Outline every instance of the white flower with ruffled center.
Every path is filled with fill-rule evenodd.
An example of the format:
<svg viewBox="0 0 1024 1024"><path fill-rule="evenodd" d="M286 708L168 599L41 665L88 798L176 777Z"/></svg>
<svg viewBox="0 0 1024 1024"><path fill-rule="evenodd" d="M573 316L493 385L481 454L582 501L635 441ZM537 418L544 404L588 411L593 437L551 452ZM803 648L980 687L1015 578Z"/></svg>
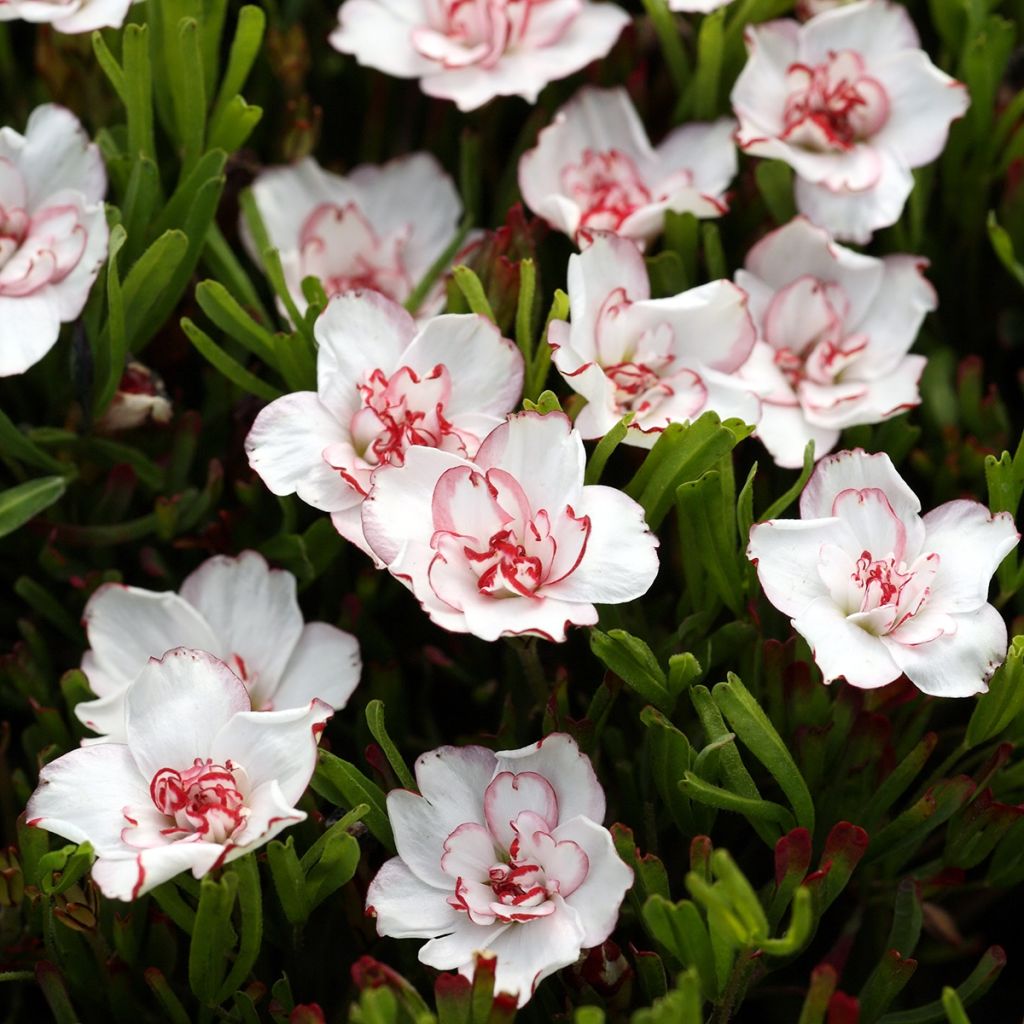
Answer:
<svg viewBox="0 0 1024 1024"><path fill-rule="evenodd" d="M0 128L0 376L20 374L42 359L57 341L61 324L78 319L107 253L108 231L103 201L107 185L105 168L97 146L90 143L77 119L66 108L46 104L32 111L23 136L8 127Z"/></svg>
<svg viewBox="0 0 1024 1024"><path fill-rule="evenodd" d="M951 122L965 113L969 102L966 89L931 63L905 7L885 0L862 0L820 13L802 25L793 20L779 20L747 27L748 60L730 96L740 126L736 141L748 154L787 161L797 173L796 198L799 210L838 239L867 242L875 230L896 223L914 183L910 169L930 163L942 152Z"/></svg>
<svg viewBox="0 0 1024 1024"><path fill-rule="evenodd" d="M882 687L905 674L922 692L937 696L969 696L985 691L989 678L1007 654L1007 629L1000 613L986 601L991 578L1000 563L1020 539L1009 512L992 515L980 502L953 500L920 517L920 503L885 454L868 455L859 449L826 457L816 468L800 499L801 520L772 520L752 527L748 551L768 600L791 619L794 628L807 640L827 683L842 676L852 685L864 688Z"/></svg>
<svg viewBox="0 0 1024 1024"><path fill-rule="evenodd" d="M332 710L320 700L285 711L254 713L243 681L226 665L206 652L179 648L149 662L132 683L125 698L125 742L96 744L78 748L44 766L26 811L28 823L79 843L90 842L97 856L91 875L106 897L131 901L188 868L198 878L258 847L307 815L296 807L316 766L318 738Z"/></svg>
<svg viewBox="0 0 1024 1024"><path fill-rule="evenodd" d="M589 242L588 231L610 231L643 245L662 232L666 211L689 212L701 218L719 217L726 209L725 191L737 172L736 148L732 138L736 125L730 118L684 125L673 130L658 147L654 148L626 90L584 87L557 112L551 124L540 132L537 146L520 157L519 188L529 209L582 246Z"/></svg>
<svg viewBox="0 0 1024 1024"><path fill-rule="evenodd" d="M743 290L727 281L715 281L671 297L652 300L644 257L631 241L601 232L581 253L570 257L568 275L571 322L553 321L548 329L553 361L568 386L588 400L574 423L584 439L603 437L627 412L635 414L624 441L640 447L652 447L668 423L694 420L706 410L754 424L760 418L760 403L749 385L732 375L748 357L756 337Z"/></svg>
<svg viewBox="0 0 1024 1024"><path fill-rule="evenodd" d="M335 526L342 535L368 553L372 553L363 536L360 507L371 488L375 472L382 467L403 465L411 451L428 446L471 458L485 437L520 400L524 359L515 344L504 338L490 320L474 314L447 314L429 319L419 327L404 308L375 292L345 294L333 299L316 323L318 391L289 394L271 403L259 414L245 443L250 463L275 495L296 494L310 505L330 513Z"/></svg>
<svg viewBox="0 0 1024 1024"><path fill-rule="evenodd" d="M928 262L918 257L898 253L879 258L861 254L833 242L826 232L800 217L764 237L748 253L744 268L735 274L735 283L746 292L759 339L738 374L762 399L762 414L756 432L779 465L789 468L801 467L806 444L813 439L817 458L826 454L838 442L842 428L882 422L920 404L918 383L927 361L924 356L908 354L926 314L936 308L936 292L922 274Z"/></svg>
<svg viewBox="0 0 1024 1024"><path fill-rule="evenodd" d="M397 790L388 794L387 803L398 854L381 868L367 891L367 911L375 917L381 936L430 939L420 950L419 959L428 966L472 976L476 951L497 955L495 989L517 994L520 1006L526 1003L542 979L575 961L581 952L606 940L616 924L619 906L632 881L632 871L618 857L609 831L602 826L606 799L589 760L568 735L554 734L519 750L494 753L481 747L444 747L421 756L414 767L420 794Z"/></svg>
<svg viewBox="0 0 1024 1024"><path fill-rule="evenodd" d="M305 708L316 697L335 709L343 708L360 679L361 664L358 641L352 635L325 622L304 623L292 572L271 568L256 551L244 551L238 557L215 556L207 560L184 580L180 593L152 591L120 584L104 584L89 598L83 617L90 648L84 655L81 666L97 699L76 704L76 717L106 740L124 742L124 703L129 686L149 660L177 647L198 648L221 658L245 685L253 711Z"/></svg>
<svg viewBox="0 0 1024 1024"><path fill-rule="evenodd" d="M476 109L497 96L519 95L532 104L547 83L566 77L607 54L630 19L623 9L611 3L588 0L408 0L400 5L383 0L345 0L339 11L339 27L330 35L330 43L341 52L353 55L360 63L399 78L418 78L425 94L454 101L461 111Z"/></svg>

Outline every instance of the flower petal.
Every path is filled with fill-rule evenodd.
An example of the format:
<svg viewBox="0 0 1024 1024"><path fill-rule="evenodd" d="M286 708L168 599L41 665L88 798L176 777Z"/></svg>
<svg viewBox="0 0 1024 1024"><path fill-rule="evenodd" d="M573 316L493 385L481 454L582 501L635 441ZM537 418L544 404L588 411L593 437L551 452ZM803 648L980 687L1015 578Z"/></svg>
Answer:
<svg viewBox="0 0 1024 1024"><path fill-rule="evenodd" d="M100 858L92 867L92 878L107 898L130 901L135 899L186 870L190 869L196 878L202 877L215 867L224 853L224 847L219 844L200 841L180 841L175 843L144 849L136 857Z"/></svg>
<svg viewBox="0 0 1024 1024"><path fill-rule="evenodd" d="M273 693L303 630L303 616L296 597L296 579L291 572L271 568L260 553L248 549L235 557L215 556L207 560L186 578L180 590L181 596L197 609L211 627L227 662L247 684L255 707Z"/></svg>
<svg viewBox="0 0 1024 1024"><path fill-rule="evenodd" d="M800 498L800 515L806 520L833 516L833 504L837 495L844 490L876 488L884 492L897 517L904 523L920 514L920 501L896 470L887 453L867 454L861 448L830 455L818 463Z"/></svg>
<svg viewBox="0 0 1024 1024"><path fill-rule="evenodd" d="M467 919L448 904L447 899L454 891L454 884L447 891L436 888L419 879L398 856L384 863L368 887L366 898L366 913L376 918L377 934L398 938L432 938L449 932Z"/></svg>
<svg viewBox="0 0 1024 1024"><path fill-rule="evenodd" d="M815 600L827 596L828 591L818 571L821 548L827 544L836 544L841 525L837 519L772 520L753 525L746 555L756 565L758 577L765 594L773 605L788 616L797 616Z"/></svg>
<svg viewBox="0 0 1024 1024"><path fill-rule="evenodd" d="M343 708L360 680L362 665L358 640L350 634L327 623L313 622L305 625L277 686L271 695L272 709L279 710L307 706L313 698L318 698L336 710Z"/></svg>
<svg viewBox="0 0 1024 1024"><path fill-rule="evenodd" d="M234 714L250 711L251 704L244 684L228 666L212 655L202 651L178 648L168 652L159 660L151 659L129 688L126 698L126 723L127 743L144 779L149 780L162 768L168 767L180 770L191 766L195 758L210 757L216 735Z"/></svg>

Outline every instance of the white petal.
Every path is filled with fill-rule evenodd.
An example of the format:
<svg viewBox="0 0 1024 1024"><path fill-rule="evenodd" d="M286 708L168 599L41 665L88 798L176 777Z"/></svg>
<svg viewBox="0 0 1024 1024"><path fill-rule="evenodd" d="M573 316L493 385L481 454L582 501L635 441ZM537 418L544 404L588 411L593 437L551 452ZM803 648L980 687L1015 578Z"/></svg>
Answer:
<svg viewBox="0 0 1024 1024"><path fill-rule="evenodd" d="M605 795L589 757L581 751L572 737L562 733L552 733L540 741L518 749L497 752L495 774L502 772L533 772L545 778L554 789L558 804L559 821L563 823L581 815L600 825L605 815Z"/></svg>
<svg viewBox="0 0 1024 1024"><path fill-rule="evenodd" d="M54 21L53 26L56 31L69 34L85 32L107 27L118 28L122 26L133 0L85 0L74 13Z"/></svg>
<svg viewBox="0 0 1024 1024"><path fill-rule="evenodd" d="M109 233L103 202L80 205L80 223L86 234L86 245L77 263L64 279L49 286L56 304L61 322L72 322L80 316L98 275L106 260L108 251Z"/></svg>
<svg viewBox="0 0 1024 1024"><path fill-rule="evenodd" d="M318 698L336 710L343 708L359 682L362 666L358 640L350 634L330 624L319 622L313 622L305 625L277 686L271 695L273 709L278 710L307 706L313 698Z"/></svg>
<svg viewBox="0 0 1024 1024"><path fill-rule="evenodd" d="M576 961L582 948L585 931L577 912L556 895L552 900L557 906L555 912L526 923L512 925L491 940L489 948L497 957L495 980L495 990L517 993L520 1008L528 1002L539 983L545 978Z"/></svg>
<svg viewBox="0 0 1024 1024"><path fill-rule="evenodd" d="M447 314L430 319L400 359L420 376L428 374L438 365L446 365L451 375L451 395L443 410L444 415L457 426L464 413L483 413L502 418L517 405L521 396L524 368L522 354L514 343L502 337L496 326L485 318L474 314Z"/></svg>
<svg viewBox="0 0 1024 1024"><path fill-rule="evenodd" d="M418 955L420 962L440 970L458 970L467 977L472 977L476 953L490 951L494 942L508 929L516 926L495 924L482 926L473 923L466 914L460 914L450 927L445 929L446 934L432 939L421 948ZM494 991L502 991L496 983Z"/></svg>
<svg viewBox="0 0 1024 1024"><path fill-rule="evenodd" d="M783 130L783 113L789 93L787 70L798 58L800 32L798 24L791 19L779 19L757 25L748 25L744 31L748 58L733 88L729 99L740 124L736 139L740 147L749 150L753 141L776 136Z"/></svg>
<svg viewBox="0 0 1024 1024"><path fill-rule="evenodd" d="M455 237L462 214L462 203L452 180L432 154L420 152L400 157L380 166L364 165L354 168L347 178L358 191L360 208L380 237L400 232L405 239L401 257L406 270L416 285Z"/></svg>
<svg viewBox="0 0 1024 1024"><path fill-rule="evenodd" d="M205 619L186 599L172 592L157 592L110 582L98 588L86 604L83 620L91 650L81 663L94 692L102 698L123 691L152 658L161 658L165 652L178 647L188 647L207 651L219 657L228 653Z"/></svg>
<svg viewBox="0 0 1024 1024"><path fill-rule="evenodd" d="M621 902L633 883L633 872L619 857L609 830L587 817L576 817L562 822L552 834L557 842L569 840L577 844L587 856L589 863L587 876L580 886L567 897L566 901L577 913L584 932L582 944L585 949L599 945L606 940L614 929L618 919Z"/></svg>
<svg viewBox="0 0 1024 1024"><path fill-rule="evenodd" d="M245 711L233 715L217 732L212 741L209 755L216 764L224 764L229 760L243 767L251 787L256 788L272 781L278 782L284 798L289 805L295 804L305 791L316 765L318 741L326 722L332 715L332 708L315 698L307 707L276 711Z"/></svg>
<svg viewBox="0 0 1024 1024"><path fill-rule="evenodd" d="M839 439L840 433L838 429L819 427L808 422L800 405L787 406L764 402L755 435L765 446L778 466L789 469L798 469L802 467L805 447L812 439L815 443L815 458L819 458L832 449Z"/></svg>
<svg viewBox="0 0 1024 1024"><path fill-rule="evenodd" d="M339 10L339 26L329 36L329 43L340 52L354 55L361 64L400 78L418 77L434 69L434 63L421 56L412 44L411 29L428 21L425 9L420 2L388 2L384 0L347 0Z"/></svg>
<svg viewBox="0 0 1024 1024"><path fill-rule="evenodd" d="M580 499L573 505L575 516L590 518L590 530L582 557L574 571L553 585L542 588L542 595L562 600L602 604L617 604L636 599L647 593L659 571L658 538L648 530L641 505L617 489L599 485L590 485L583 488Z"/></svg>
<svg viewBox="0 0 1024 1024"><path fill-rule="evenodd" d="M423 881L441 889L454 889L454 881L441 868L444 842L463 823L484 823L484 793L493 775L496 762L494 753L479 746L456 747L445 746L421 755L415 763L415 774L421 795L402 790L392 790L387 797L388 812L394 833L398 854L414 874Z"/></svg>
<svg viewBox="0 0 1024 1024"><path fill-rule="evenodd" d="M264 695L273 692L303 630L303 617L297 601L295 576L286 570L272 569L260 553L248 550L235 557L215 556L207 560L185 579L180 592L182 597L198 610L212 629L227 662L247 683L256 707Z"/></svg>
<svg viewBox="0 0 1024 1024"><path fill-rule="evenodd" d="M798 176L795 185L795 198L798 209L814 223L826 229L837 239L867 244L875 230L890 226L898 220L913 186L913 176L904 161L890 149L876 149L875 153L879 161L879 174L874 184L861 190L841 189L835 190L824 184L817 184Z"/></svg>
<svg viewBox="0 0 1024 1024"><path fill-rule="evenodd" d="M291 825L304 821L307 816L305 812L293 806L297 799L289 799L277 778L271 778L250 789L246 796L245 805L249 812L243 828L232 835L225 861L233 860L268 842Z"/></svg>
<svg viewBox="0 0 1024 1024"><path fill-rule="evenodd" d="M125 717L125 707L126 688L99 699L79 702L74 709L76 717L88 728L99 735L95 738L87 738L83 743L103 741L126 744Z"/></svg>
<svg viewBox="0 0 1024 1024"><path fill-rule="evenodd" d="M684 169L692 173L693 187L718 203L738 171L738 160L734 137L736 122L730 118L722 118L712 122L687 124L673 130L656 149L657 157L666 175Z"/></svg>
<svg viewBox="0 0 1024 1024"><path fill-rule="evenodd" d="M756 564L759 581L770 602L786 615L796 616L815 600L827 596L828 591L818 571L819 555L823 544L836 544L842 526L837 519L795 520L785 519L757 523L751 528L747 557Z"/></svg>
<svg viewBox="0 0 1024 1024"><path fill-rule="evenodd" d="M920 501L896 470L887 453L869 454L860 449L850 451L841 451L820 461L800 497L800 513L803 519L825 518L833 515L833 504L836 496L844 490L876 488L883 491L898 518L905 523L920 513Z"/></svg>
<svg viewBox="0 0 1024 1024"><path fill-rule="evenodd" d="M873 68L876 59L908 49L917 49L921 44L914 24L905 6L885 0L862 0L823 13L809 20L802 28L800 54L805 62L814 64L827 61L832 53L847 50L855 51Z"/></svg>
<svg viewBox="0 0 1024 1024"><path fill-rule="evenodd" d="M368 887L366 898L366 914L375 917L378 934L396 938L432 938L451 931L465 915L455 910L447 902L447 898L454 893L454 883L446 891L427 884L412 873L400 857L394 857L384 863Z"/></svg>
<svg viewBox="0 0 1024 1024"><path fill-rule="evenodd" d="M900 676L901 670L894 661L883 640L850 622L830 598L826 597L813 602L793 619L793 626L807 641L827 683L839 678L845 678L850 685L860 688L877 688L892 682Z"/></svg>
<svg viewBox="0 0 1024 1024"><path fill-rule="evenodd" d="M451 468L468 465L465 460L446 452L415 445L405 453L403 467L387 467L374 472L372 492L361 505L363 532L372 551L397 574L411 577L416 585L424 586L427 569L433 553L429 543L433 533L432 504L434 489L440 476Z"/></svg>
<svg viewBox="0 0 1024 1024"><path fill-rule="evenodd" d="M259 413L244 443L249 463L272 493L282 496L295 493L305 502L324 511L336 511L357 502L359 495L323 457L324 450L332 444L349 442L350 432L322 403L315 392L298 392L283 396L270 403Z"/></svg>
<svg viewBox="0 0 1024 1024"><path fill-rule="evenodd" d="M1007 628L1002 616L991 605L985 604L973 611L953 616L956 623L956 632L919 645L903 645L887 639L887 646L894 661L917 688L930 695L944 697L965 697L985 692L992 674L1005 658L1007 649Z"/></svg>
<svg viewBox="0 0 1024 1024"><path fill-rule="evenodd" d="M186 870L191 870L196 878L201 877L214 868L224 853L224 847L219 844L199 841L183 841L142 850L136 857L101 858L93 865L92 878L107 898L130 901L135 899Z"/></svg>
<svg viewBox="0 0 1024 1024"><path fill-rule="evenodd" d="M945 503L923 516L926 531L925 550L940 555L939 571L932 584L929 605L933 603L950 613L972 612L986 603L991 579L999 565L1018 543L1019 537L1011 515L1005 511L994 516L982 503L966 500L956 500Z"/></svg>
<svg viewBox="0 0 1024 1024"><path fill-rule="evenodd" d="M965 114L970 101L966 87L937 68L923 50L912 50L894 54L872 64L870 74L879 81L888 95L891 116L874 139L878 145L890 147L901 156L909 167L918 167L930 163L940 155L946 144L950 123Z"/></svg>
<svg viewBox="0 0 1024 1024"><path fill-rule="evenodd" d="M150 660L129 688L126 699L126 726L128 745L143 777L150 780L161 768L169 767L180 770L190 767L195 758L209 758L216 735L234 714L250 711L251 704L244 684L222 661L202 651L178 648L165 654L161 660Z"/></svg>
<svg viewBox="0 0 1024 1024"><path fill-rule="evenodd" d="M88 202L97 203L105 196L107 188L106 170L98 147L90 141L78 119L68 109L52 104L45 104L35 108L29 117L24 136L25 141L18 162L29 189L28 203L31 209L35 209L49 196L64 189L80 192Z"/></svg>
<svg viewBox="0 0 1024 1024"><path fill-rule="evenodd" d="M128 824L123 810L136 806L152 806L148 779L143 778L127 746L109 742L75 749L44 766L40 771L39 784L28 803L25 813L28 823L78 843L89 841L100 855L128 850L121 838L122 831Z"/></svg>
<svg viewBox="0 0 1024 1024"><path fill-rule="evenodd" d="M59 302L50 285L38 292L20 297L0 296L0 377L21 374L41 360L57 342L60 330Z"/></svg>
<svg viewBox="0 0 1024 1024"><path fill-rule="evenodd" d="M317 367L318 393L323 404L344 423L348 421L361 405L357 388L378 368L389 376L400 364L400 357L416 335L415 321L403 307L375 291L345 293L334 297L316 322L314 333L319 346Z"/></svg>
<svg viewBox="0 0 1024 1024"><path fill-rule="evenodd" d="M483 469L499 468L506 471L516 479L526 493L533 511L548 510L553 514L569 505L575 507L581 498L586 455L582 440L567 417L559 413L539 414L532 411L513 415L485 439L473 461Z"/></svg>

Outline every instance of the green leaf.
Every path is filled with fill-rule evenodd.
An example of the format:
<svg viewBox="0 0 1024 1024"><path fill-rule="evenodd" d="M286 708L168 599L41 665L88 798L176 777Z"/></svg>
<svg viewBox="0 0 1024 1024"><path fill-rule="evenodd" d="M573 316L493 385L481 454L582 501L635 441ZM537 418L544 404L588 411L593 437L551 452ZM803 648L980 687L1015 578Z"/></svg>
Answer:
<svg viewBox="0 0 1024 1024"><path fill-rule="evenodd" d="M669 714L676 701L669 691L665 675L649 646L642 640L621 629L612 629L607 634L595 628L590 631L590 647L595 656L645 700Z"/></svg>
<svg viewBox="0 0 1024 1024"><path fill-rule="evenodd" d="M653 895L644 903L642 915L644 923L650 935L675 957L677 961L685 967L694 968L700 981L700 986L706 998L712 1000L717 996L718 988L714 959L707 927L695 904L689 900L673 903L661 896Z"/></svg>
<svg viewBox="0 0 1024 1024"><path fill-rule="evenodd" d="M370 831L391 851L395 849L393 835L389 821L384 792L350 763L322 749L320 749L317 768L311 781L312 788L323 797L339 805L350 809L364 803L368 808L363 819Z"/></svg>
<svg viewBox="0 0 1024 1024"><path fill-rule="evenodd" d="M978 698L968 724L964 743L967 748L978 746L999 735L1024 709L1024 635L1013 638L1005 662L994 674L990 681L988 691Z"/></svg>
<svg viewBox="0 0 1024 1024"><path fill-rule="evenodd" d="M789 165L779 160L762 160L757 163L754 172L759 191L775 223L779 225L786 224L796 216L793 185L794 174Z"/></svg>
<svg viewBox="0 0 1024 1024"><path fill-rule="evenodd" d="M689 740L663 715L652 707L645 707L639 716L647 729L646 744L650 762L650 772L659 795L669 809L678 828L685 834L692 834L697 831L688 799L679 788L679 783L691 766L693 756Z"/></svg>
<svg viewBox="0 0 1024 1024"><path fill-rule="evenodd" d="M98 63L123 103L126 96L124 72L117 60L111 52L104 39L101 31L97 30L92 32L91 39L93 50Z"/></svg>
<svg viewBox="0 0 1024 1024"><path fill-rule="evenodd" d="M211 147L218 147L229 153L233 153L243 146L262 118L263 111L261 107L250 104L241 96L235 96L227 105L217 123L211 126L207 144Z"/></svg>
<svg viewBox="0 0 1024 1024"><path fill-rule="evenodd" d="M471 311L476 314L485 317L493 323L495 322L495 317L480 280L472 269L464 265L460 265L453 268L453 277Z"/></svg>
<svg viewBox="0 0 1024 1024"><path fill-rule="evenodd" d="M247 4L240 9L234 37L230 49L226 71L222 79L210 119L211 134L215 132L219 120L224 110L234 97L241 93L254 63L261 50L266 21L266 16L262 8L256 5Z"/></svg>
<svg viewBox="0 0 1024 1024"><path fill-rule="evenodd" d="M993 946L987 950L970 976L954 990L963 1007L979 999L989 990L1001 973L1006 964L1006 954L1000 946ZM945 1018L945 1010L942 999L916 1009L890 1013L881 1018L880 1024L938 1024Z"/></svg>
<svg viewBox="0 0 1024 1024"><path fill-rule="evenodd" d="M181 325L183 330L200 354L226 378L244 390L267 401L272 401L281 396L282 392L254 375L229 355L203 331L187 318L182 318Z"/></svg>
<svg viewBox="0 0 1024 1024"><path fill-rule="evenodd" d="M308 917L309 911L306 900L305 877L295 850L293 837L289 836L285 842L274 840L267 844L266 854L274 886L287 920L294 926L303 924Z"/></svg>
<svg viewBox="0 0 1024 1024"><path fill-rule="evenodd" d="M1009 233L998 224L994 211L989 211L987 222L988 236L993 249L1004 267L1023 288L1024 286L1024 267L1017 261L1013 241Z"/></svg>
<svg viewBox="0 0 1024 1024"><path fill-rule="evenodd" d="M152 316L154 308L170 288L174 276L186 255L189 245L188 237L181 230L169 230L155 240L130 269L124 281L122 292L125 314L125 321L128 349L134 349L142 336L150 336L162 323L158 316Z"/></svg>
<svg viewBox="0 0 1024 1024"><path fill-rule="evenodd" d="M567 320L570 314L570 305L568 295L560 289L556 289L540 340L535 349L534 356L527 370L524 394L525 399L532 399L542 393L549 372L551 357L551 349L548 337L551 323L560 320Z"/></svg>
<svg viewBox="0 0 1024 1024"><path fill-rule="evenodd" d="M302 858L301 866L305 874L306 905L311 911L338 889L353 878L360 859L360 849L358 841L348 831L355 822L364 818L369 809L367 804L359 804L323 834Z"/></svg>
<svg viewBox="0 0 1024 1024"><path fill-rule="evenodd" d="M553 392L549 391L543 391L534 402L527 398L523 398L523 406L525 410L539 413L541 415L545 415L563 411L559 400Z"/></svg>
<svg viewBox="0 0 1024 1024"><path fill-rule="evenodd" d="M720 280L728 277L728 264L725 255L718 226L714 221L707 221L702 224L702 241L705 265L710 280Z"/></svg>
<svg viewBox="0 0 1024 1024"><path fill-rule="evenodd" d="M769 823L777 826L784 832L791 830L795 824L789 811L780 805L762 798L756 799L739 795L731 791L704 781L692 772L687 772L683 780L680 784L688 796L710 806L740 814L752 822Z"/></svg>
<svg viewBox="0 0 1024 1024"><path fill-rule="evenodd" d="M246 981L260 953L263 933L262 898L259 872L256 857L252 852L232 861L231 870L238 880L237 898L240 915L241 932L238 950L230 970L224 980L216 997L216 1003L222 1003L229 999Z"/></svg>
<svg viewBox="0 0 1024 1024"><path fill-rule="evenodd" d="M971 1024L962 1002L954 989L948 986L943 988L941 998L942 1007L950 1024Z"/></svg>
<svg viewBox="0 0 1024 1024"><path fill-rule="evenodd" d="M812 895L806 888L800 887L794 894L790 922L785 934L780 938L764 940L760 945L761 950L767 955L779 957L790 957L801 951L811 939L815 925Z"/></svg>
<svg viewBox="0 0 1024 1024"><path fill-rule="evenodd" d="M713 119L719 112L718 106L724 48L724 28L726 11L721 9L702 18L697 41L697 58L695 71L691 85L693 100L693 114L696 119L707 121Z"/></svg>
<svg viewBox="0 0 1024 1024"><path fill-rule="evenodd" d="M107 330L101 333L94 359L94 386L96 390L94 414L98 416L107 408L113 398L125 368L127 341L125 326L125 315L117 257L126 240L126 230L120 225L116 225L109 234L107 272L106 278L108 311Z"/></svg>
<svg viewBox="0 0 1024 1024"><path fill-rule="evenodd" d="M726 682L719 683L712 691L713 698L731 727L743 742L777 781L792 806L798 824L813 835L815 822L814 803L808 788L787 747L763 710L736 675L729 673Z"/></svg>
<svg viewBox="0 0 1024 1024"><path fill-rule="evenodd" d="M635 414L630 411L600 440L587 463L584 484L591 485L599 483L608 459L625 437Z"/></svg>
<svg viewBox="0 0 1024 1024"><path fill-rule="evenodd" d="M196 288L195 294L200 307L214 324L272 368L276 368L278 363L274 335L247 314L243 308L219 281L208 280L200 283Z"/></svg>
<svg viewBox="0 0 1024 1024"><path fill-rule="evenodd" d="M805 448L803 466L797 479L791 487L765 510L760 517L758 521L764 521L780 517L802 493L815 465L814 454L814 441L809 441Z"/></svg>
<svg viewBox="0 0 1024 1024"><path fill-rule="evenodd" d="M657 36L665 62L677 94L682 95L691 77L690 63L684 48L677 18L669 9L665 0L643 0L645 9Z"/></svg>
<svg viewBox="0 0 1024 1024"><path fill-rule="evenodd" d="M64 495L67 485L67 478L62 476L51 476L34 479L0 492L0 537L10 534L34 517L57 502Z"/></svg>
<svg viewBox="0 0 1024 1024"><path fill-rule="evenodd" d="M40 860L38 866L39 887L46 896L55 896L64 893L84 877L90 868L94 858L93 848L89 842L78 844L70 844L59 850L47 853Z"/></svg>
<svg viewBox="0 0 1024 1024"><path fill-rule="evenodd" d="M0 452L4 455L21 461L52 473L67 474L75 473L74 467L55 458L28 438L10 419L0 408Z"/></svg>
<svg viewBox="0 0 1024 1024"><path fill-rule="evenodd" d="M366 720L372 735L380 746L403 788L415 792L419 791L416 782L400 753L388 734L386 727L383 702L377 698L368 703L365 712Z"/></svg>
<svg viewBox="0 0 1024 1024"><path fill-rule="evenodd" d="M210 1006L216 1005L226 971L228 958L235 948L237 935L231 923L240 877L234 872L225 872L218 880L206 875L200 883L200 896L189 951L188 974L190 987L200 1002Z"/></svg>
<svg viewBox="0 0 1024 1024"><path fill-rule="evenodd" d="M516 341L525 361L529 362L534 351L533 328L533 318L536 295L536 268L533 260L526 258L519 261L519 275L520 283L516 306L515 325Z"/></svg>
<svg viewBox="0 0 1024 1024"><path fill-rule="evenodd" d="M128 129L128 149L130 158L134 160L140 154L156 164L156 150L154 128L149 35L146 25L129 24L124 29L123 40L124 82L125 86L124 101L126 109Z"/></svg>

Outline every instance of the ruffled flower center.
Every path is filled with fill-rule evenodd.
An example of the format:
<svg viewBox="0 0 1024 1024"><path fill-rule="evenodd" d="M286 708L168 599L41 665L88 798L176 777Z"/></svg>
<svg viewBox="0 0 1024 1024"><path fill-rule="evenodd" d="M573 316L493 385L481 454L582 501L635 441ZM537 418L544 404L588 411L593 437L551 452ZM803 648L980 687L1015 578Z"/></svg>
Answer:
<svg viewBox="0 0 1024 1024"><path fill-rule="evenodd" d="M561 172L563 188L581 210L580 228L616 231L638 208L651 203L652 197L633 160L620 150L597 151L587 148L579 163L566 165Z"/></svg>
<svg viewBox="0 0 1024 1024"><path fill-rule="evenodd" d="M814 65L794 62L787 70L787 83L789 90L783 113L783 139L808 149L823 152L841 152L851 150L856 143L877 134L889 118L889 101L886 91L877 79L865 74L864 60L854 51L830 52L827 60Z"/></svg>
<svg viewBox="0 0 1024 1024"><path fill-rule="evenodd" d="M302 225L299 236L301 277L312 276L318 277L329 297L352 291L373 290L401 303L411 294L413 286L404 263L405 234L381 238L354 202L342 206L326 203L317 206Z"/></svg>
<svg viewBox="0 0 1024 1024"><path fill-rule="evenodd" d="M504 54L523 45L548 45L561 37L576 16L576 2L563 0L427 0L429 25L415 28L411 35L413 46L422 57L439 62L447 69L456 69L473 65L487 69L494 67ZM538 8L549 10L565 8L563 17L535 16Z"/></svg>
<svg viewBox="0 0 1024 1024"><path fill-rule="evenodd" d="M453 909L465 912L474 924L525 923L555 912L555 899L568 897L586 880L590 867L589 858L577 842L557 838L559 816L557 796L548 780L533 772L517 773L501 772L491 782L484 794L485 823L460 824L446 839L440 866L454 881L454 890L447 902Z"/></svg>
<svg viewBox="0 0 1024 1024"><path fill-rule="evenodd" d="M156 810L174 820L174 826L164 830L164 835L194 834L206 841L222 843L243 824L248 814L243 793L238 785L245 773L229 760L223 765L197 758L191 767L183 772L168 767L160 769L154 776L150 784L150 794Z"/></svg>
<svg viewBox="0 0 1024 1024"><path fill-rule="evenodd" d="M351 444L328 445L323 454L327 462L338 471L349 484L365 496L369 491L371 474L376 467L383 465L403 466L405 451L414 446L439 448L465 457L470 447L480 443L474 434L455 428L445 415L445 408L450 399L452 386L450 372L446 366L439 364L422 377L405 365L389 375L377 368L357 387L361 405L350 421Z"/></svg>
<svg viewBox="0 0 1024 1024"><path fill-rule="evenodd" d="M436 487L433 503L435 531L431 543L436 552L429 571L432 586L439 597L456 608L462 608L469 591L491 598L535 597L542 587L552 585L572 572L582 559L590 529L589 517L577 517L570 505L554 518L545 509L531 510L529 499L519 482L504 470L492 469L484 473L460 466L443 474Z"/></svg>
<svg viewBox="0 0 1024 1024"><path fill-rule="evenodd" d="M21 297L30 295L50 284L57 284L70 274L79 263L86 247L87 235L78 207L72 203L48 207L30 216L22 206L5 201L0 191L0 296ZM0 190L7 184L0 179Z"/></svg>

